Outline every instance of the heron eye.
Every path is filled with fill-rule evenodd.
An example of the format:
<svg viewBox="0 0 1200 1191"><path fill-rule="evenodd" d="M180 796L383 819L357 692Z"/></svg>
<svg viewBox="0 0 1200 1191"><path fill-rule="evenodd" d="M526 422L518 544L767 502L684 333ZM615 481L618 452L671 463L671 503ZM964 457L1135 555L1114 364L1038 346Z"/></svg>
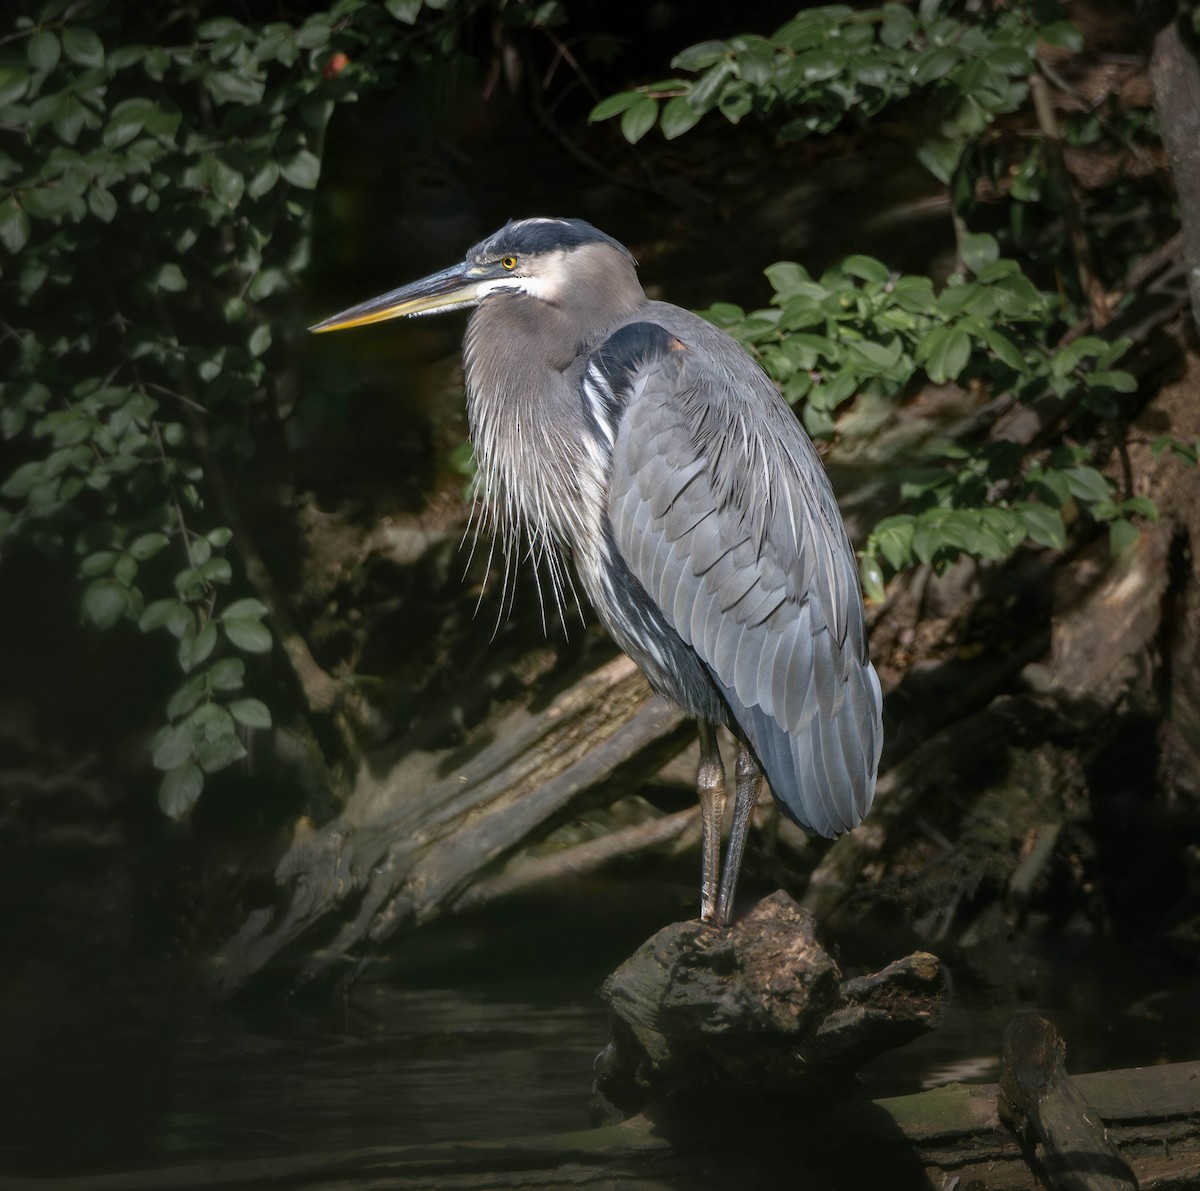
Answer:
<svg viewBox="0 0 1200 1191"><path fill-rule="evenodd" d="M518 261L516 257L510 255L502 258L500 262L503 268L510 271L516 268Z"/></svg>

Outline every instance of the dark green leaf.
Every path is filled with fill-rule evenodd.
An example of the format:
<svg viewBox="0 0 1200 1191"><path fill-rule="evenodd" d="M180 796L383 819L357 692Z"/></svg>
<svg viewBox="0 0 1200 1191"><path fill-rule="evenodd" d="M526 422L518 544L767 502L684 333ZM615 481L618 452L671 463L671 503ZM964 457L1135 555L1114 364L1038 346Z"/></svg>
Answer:
<svg viewBox="0 0 1200 1191"><path fill-rule="evenodd" d="M1041 545L1056 549L1064 549L1066 545L1066 533L1062 518L1057 510L1044 505L1023 502L1014 506L1014 511L1022 518L1032 539Z"/></svg>
<svg viewBox="0 0 1200 1191"><path fill-rule="evenodd" d="M118 207L117 201L110 191L94 186L88 191L88 206L94 215L103 222L107 223L111 222L117 213Z"/></svg>
<svg viewBox="0 0 1200 1191"><path fill-rule="evenodd" d="M120 556L118 551L107 550L92 553L83 558L80 564L79 571L80 576L84 578L93 578L109 573Z"/></svg>
<svg viewBox="0 0 1200 1191"><path fill-rule="evenodd" d="M421 0L385 0L385 9L398 21L410 25L414 24L422 6Z"/></svg>
<svg viewBox="0 0 1200 1191"><path fill-rule="evenodd" d="M215 99L220 103L228 102L243 105L256 105L262 102L265 90L264 81L231 71L216 71L205 78L206 86Z"/></svg>
<svg viewBox="0 0 1200 1191"><path fill-rule="evenodd" d="M0 108L7 107L24 97L28 88L31 76L26 69L14 63L0 66Z"/></svg>
<svg viewBox="0 0 1200 1191"><path fill-rule="evenodd" d="M270 325L264 323L255 328L249 337L248 346L251 356L258 357L263 355L271 345L272 334Z"/></svg>
<svg viewBox="0 0 1200 1191"><path fill-rule="evenodd" d="M112 579L95 579L84 590L83 601L83 610L85 618L101 629L111 628L121 620L128 607L128 593L125 587Z"/></svg>
<svg viewBox="0 0 1200 1191"><path fill-rule="evenodd" d="M729 48L726 42L711 40L689 47L676 56L671 63L673 69L696 71L706 68L726 57ZM605 114L611 115L617 112L613 111ZM597 120L602 117L593 115Z"/></svg>
<svg viewBox="0 0 1200 1191"><path fill-rule="evenodd" d="M61 54L61 45L55 33L48 29L39 29L32 34L27 44L27 57L30 64L35 70L49 72L57 65Z"/></svg>
<svg viewBox="0 0 1200 1191"><path fill-rule="evenodd" d="M1061 473L1066 480L1071 493L1076 499L1089 503L1111 499L1109 483L1102 474L1090 467L1072 467L1062 469Z"/></svg>
<svg viewBox="0 0 1200 1191"><path fill-rule="evenodd" d="M157 600L146 606L139 619L138 626L141 631L148 632L169 625L174 622L180 625L180 632L171 631L178 637L185 627L192 623L192 612L176 599L165 598Z"/></svg>
<svg viewBox="0 0 1200 1191"><path fill-rule="evenodd" d="M622 114L620 125L622 134L629 143L636 143L654 126L658 112L658 104L654 100L647 97L639 97L636 102Z"/></svg>
<svg viewBox="0 0 1200 1191"><path fill-rule="evenodd" d="M960 240L960 250L964 266L974 274L978 274L984 266L995 261L999 254L999 248L995 238L986 233L965 233Z"/></svg>
<svg viewBox="0 0 1200 1191"><path fill-rule="evenodd" d="M303 189L314 189L319 181L320 169L320 160L308 150L302 150L281 166L281 173L288 182Z"/></svg>
<svg viewBox="0 0 1200 1191"><path fill-rule="evenodd" d="M270 651L272 644L272 638L269 630L256 619L240 618L230 618L226 616L221 622L229 641L236 647L246 652L255 653L264 653Z"/></svg>
<svg viewBox="0 0 1200 1191"><path fill-rule="evenodd" d="M196 749L197 760L205 773L213 773L247 756L245 748L236 735L230 734L223 734L211 739L207 739L199 744Z"/></svg>
<svg viewBox="0 0 1200 1191"><path fill-rule="evenodd" d="M676 138L692 128L701 118L701 113L697 111L681 95L670 99L664 106L661 117L661 126L665 138L669 140Z"/></svg>
<svg viewBox="0 0 1200 1191"><path fill-rule="evenodd" d="M0 206L0 240L8 252L15 255L24 247L29 238L31 228L28 215L18 204L15 195L10 195Z"/></svg>
<svg viewBox="0 0 1200 1191"><path fill-rule="evenodd" d="M184 723L165 728L156 735L152 748L152 756L155 767L162 770L171 770L191 759L195 741L190 724Z"/></svg>
<svg viewBox="0 0 1200 1191"><path fill-rule="evenodd" d="M266 704L257 699L251 698L232 701L229 705L229 711L238 722L249 727L269 729L272 725L271 714Z"/></svg>
<svg viewBox="0 0 1200 1191"><path fill-rule="evenodd" d="M166 535L160 532L151 532L140 536L132 541L128 549L131 556L138 561L143 561L152 557L168 545L168 539Z"/></svg>
<svg viewBox="0 0 1200 1191"><path fill-rule="evenodd" d="M1081 33L1074 25L1067 21L1059 21L1044 26L1037 31L1040 39L1050 45L1076 52L1081 51L1083 43Z"/></svg>
<svg viewBox="0 0 1200 1191"><path fill-rule="evenodd" d="M949 184L957 168L962 155L963 146L955 142L934 138L923 142L917 149L917 157L921 164L940 181L944 184Z"/></svg>
<svg viewBox="0 0 1200 1191"><path fill-rule="evenodd" d="M207 672L210 685L214 691L231 691L240 689L243 685L245 669L245 662L240 658L232 657L218 659Z"/></svg>
<svg viewBox="0 0 1200 1191"><path fill-rule="evenodd" d="M71 60L85 67L101 67L104 62L104 49L101 40L92 29L84 27L69 27L62 32L62 48Z"/></svg>
<svg viewBox="0 0 1200 1191"><path fill-rule="evenodd" d="M191 711L206 694L208 686L208 676L205 672L189 678L170 698L167 705L167 715L171 720L175 720Z"/></svg>
<svg viewBox="0 0 1200 1191"><path fill-rule="evenodd" d="M628 91L618 93L603 100L593 108L589 116L589 123L606 119L624 112L642 99L642 95L636 91Z"/></svg>
<svg viewBox="0 0 1200 1191"><path fill-rule="evenodd" d="M268 612L266 605L256 598L245 598L234 602L223 612L221 619L243 620L247 619L258 620L266 616Z"/></svg>
<svg viewBox="0 0 1200 1191"><path fill-rule="evenodd" d="M200 572L205 579L212 583L224 584L230 581L232 577L232 568L229 560L223 557L213 557L200 568Z"/></svg>
<svg viewBox="0 0 1200 1191"><path fill-rule="evenodd" d="M168 292L181 292L187 288L187 280L178 264L168 263L160 267L153 283L158 288Z"/></svg>
<svg viewBox="0 0 1200 1191"><path fill-rule="evenodd" d="M1109 529L1109 542L1111 555L1115 558L1119 557L1131 549L1137 542L1140 536L1137 527L1124 518L1119 518L1111 522Z"/></svg>
<svg viewBox="0 0 1200 1191"><path fill-rule="evenodd" d="M161 810L174 820L180 820L186 817L202 792L204 780L202 772L197 765L189 761L171 770L165 775L159 791L158 800Z"/></svg>

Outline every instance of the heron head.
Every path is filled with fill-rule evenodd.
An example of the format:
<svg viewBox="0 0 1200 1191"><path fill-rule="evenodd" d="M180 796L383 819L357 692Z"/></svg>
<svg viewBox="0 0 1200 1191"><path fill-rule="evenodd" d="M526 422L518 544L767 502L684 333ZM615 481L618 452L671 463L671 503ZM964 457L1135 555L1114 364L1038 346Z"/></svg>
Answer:
<svg viewBox="0 0 1200 1191"><path fill-rule="evenodd" d="M400 317L421 315L474 307L494 295L522 295L557 306L571 303L583 291L595 302L606 300L609 294L633 290L642 295L634 273L636 261L625 246L586 222L578 219L530 218L512 221L468 251L463 262L336 314L309 328L315 332L338 330Z"/></svg>

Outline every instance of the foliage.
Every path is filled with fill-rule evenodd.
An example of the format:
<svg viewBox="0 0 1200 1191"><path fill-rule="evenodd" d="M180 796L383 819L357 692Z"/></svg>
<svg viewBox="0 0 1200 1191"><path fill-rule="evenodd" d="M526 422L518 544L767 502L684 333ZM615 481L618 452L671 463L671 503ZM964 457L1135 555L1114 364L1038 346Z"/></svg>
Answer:
<svg viewBox="0 0 1200 1191"><path fill-rule="evenodd" d="M279 415L271 364L290 327L278 302L307 262L310 200L319 177L322 135L335 104L391 80L398 61L448 50L454 30L413 31L421 0L341 0L300 20L252 25L224 15L196 21L186 8L152 21L133 6L109 6L101 0L50 0L7 17L0 45L0 239L3 244L4 382L0 395L0 427L18 463L1 485L0 533L77 556L85 621L103 629L131 620L144 631L169 633L184 680L166 704L167 722L153 743L153 763L164 772L159 801L170 815L186 814L209 775L246 754L239 730L270 726L266 704L245 694L245 656L272 649L266 606L236 578L226 473L246 466L255 453L255 431Z"/></svg>
<svg viewBox="0 0 1200 1191"><path fill-rule="evenodd" d="M1074 401L1077 412L1109 417L1117 412L1117 395L1137 390L1133 375L1114 366L1131 344L1084 335L1053 351L1043 342L1052 319L1049 303L1011 261L997 259L997 244L983 234L972 241L975 276L954 275L939 295L927 276L893 276L882 262L866 256L851 256L816 280L801 265L784 261L765 270L775 292L771 308L750 312L722 303L703 313L755 351L788 400L803 404L803 419L813 436L830 436L836 408L859 394L898 398L920 373L935 383L978 384L1031 401L1047 393ZM1109 523L1115 549L1129 544L1132 515L1156 516L1152 503L1141 498L1117 499L1085 448L1064 448L1041 455L1023 452L1017 444L997 441L972 450L950 443L934 453L941 463L909 472L899 492L914 510L888 518L876 526L863 551L862 578L872 598L883 598L882 559L897 571L919 563L945 564L964 552L986 559L1001 558L1027 538L1055 549L1066 545L1063 511L1085 510L1094 520Z"/></svg>
<svg viewBox="0 0 1200 1191"><path fill-rule="evenodd" d="M1047 161L1040 135L1002 145L993 125L1028 106L1029 76L1041 71L1039 44L1075 52L1082 40L1055 0L1035 0L974 8L949 0L921 0L860 11L838 4L802 11L768 37L751 34L691 46L671 64L694 77L665 80L618 93L593 108L593 121L619 117L622 136L635 143L657 124L668 139L682 135L714 110L734 124L749 114L773 120L783 140L830 133L845 120L874 118L888 105L919 94L923 108L913 151L949 194L958 250L958 269L939 292L929 276L894 276L883 262L855 255L815 280L797 263L781 262L765 270L774 291L771 308L749 313L722 303L705 313L755 351L814 436L831 436L837 408L859 393L898 397L921 375L934 383L959 382L1033 402L1048 394L1067 399L1071 425L1093 424L1120 414L1119 397L1138 388L1131 373L1114 367L1130 344L1089 335L1055 345L1071 309L1042 295L1016 259L1002 259L996 236L969 230L982 182L1005 196L1011 211L1005 245L1017 253L1028 239L1028 209L1041 205L1053 214L1073 199ZM1058 549L1066 545L1066 522L1080 510L1108 526L1114 553L1137 537L1131 516L1157 516L1151 501L1120 497L1098 469L1087 431L1038 452L1023 452L1012 443L946 444L901 484L906 510L877 524L861 554L862 578L872 599L884 596L884 563L897 571L921 562L942 567L962 553L996 560L1026 539ZM1097 112L1075 114L1065 128L1068 141L1084 145L1110 133L1123 141L1150 130L1149 120L1136 113L1118 129L1108 129ZM1068 293L1075 292L1076 264L1065 234L1053 246L1056 275ZM1186 460L1187 444L1172 444L1177 455Z"/></svg>

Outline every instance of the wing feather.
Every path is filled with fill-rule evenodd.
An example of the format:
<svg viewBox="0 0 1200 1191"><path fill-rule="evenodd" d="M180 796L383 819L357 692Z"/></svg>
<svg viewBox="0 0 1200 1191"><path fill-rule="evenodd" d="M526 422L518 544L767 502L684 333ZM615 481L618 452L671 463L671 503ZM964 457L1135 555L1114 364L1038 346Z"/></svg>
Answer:
<svg viewBox="0 0 1200 1191"><path fill-rule="evenodd" d="M736 726L754 748L783 810L806 830L829 836L854 826L870 807L882 739L880 687L869 660L854 556L821 463L792 412L762 374L751 370L741 349L722 333L679 309L651 302L639 317L653 320L660 334L641 333L640 343L653 345L628 364L624 405L612 449L608 518L613 548L665 624L697 658ZM694 714L705 713L692 685L652 671L634 645L625 644L660 688ZM619 630L621 609L601 614ZM613 350L605 365L614 370L620 354Z"/></svg>

